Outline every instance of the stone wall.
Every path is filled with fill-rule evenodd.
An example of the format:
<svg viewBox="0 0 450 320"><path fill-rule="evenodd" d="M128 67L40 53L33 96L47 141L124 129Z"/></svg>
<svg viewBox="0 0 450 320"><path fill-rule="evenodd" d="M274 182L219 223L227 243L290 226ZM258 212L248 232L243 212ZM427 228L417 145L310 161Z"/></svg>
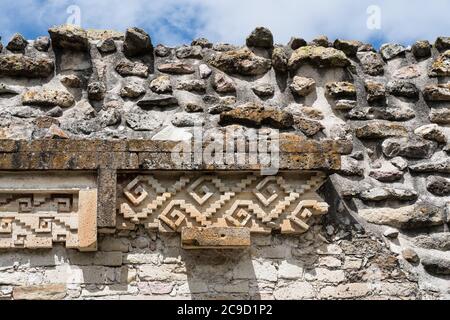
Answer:
<svg viewBox="0 0 450 320"><path fill-rule="evenodd" d="M189 46L171 48L161 45L153 46L150 36L136 27L123 33L64 26L49 29L50 36L28 41L16 34L0 52L0 299L32 299L41 298L72 299L248 298L255 299L438 299L450 297L450 234L449 230L450 174L448 139L450 132L450 38L439 37L433 45L422 40L409 47L393 44L384 45L378 52L369 45L356 41L336 40L333 44L324 36L310 42L294 37L287 46L274 44L271 32L259 27L247 38L246 46L240 47L197 39ZM233 160L225 163L178 165L171 162L170 151L181 141L189 141L195 134L193 126L200 123L206 140L212 140L230 128L245 137L258 129L268 135L280 131L280 173L265 182L245 179L233 186L220 172L230 174L255 173L261 166L237 165ZM183 228L213 226L228 228L250 229L252 246L235 250L184 250L180 236ZM179 185L176 181L164 185L153 179L161 172L177 178L180 170L188 176L194 173L210 177L213 185L201 185L201 198L189 199L189 188L197 189L199 180ZM170 200L189 214L154 209ZM152 176L147 185L125 187L139 175ZM235 212L225 205L233 196L246 209ZM203 205L212 195L220 197L209 209ZM304 175L319 175L324 179L312 182ZM258 196L258 191L271 193L271 199ZM206 238L206 248L220 240ZM282 203L272 200L286 193ZM98 193L88 201L82 195ZM288 187L285 181L289 176L294 180ZM87 174L89 183L79 182ZM247 152L252 138L244 143ZM173 219L163 219L168 212ZM180 190L188 194L175 196Z"/></svg>

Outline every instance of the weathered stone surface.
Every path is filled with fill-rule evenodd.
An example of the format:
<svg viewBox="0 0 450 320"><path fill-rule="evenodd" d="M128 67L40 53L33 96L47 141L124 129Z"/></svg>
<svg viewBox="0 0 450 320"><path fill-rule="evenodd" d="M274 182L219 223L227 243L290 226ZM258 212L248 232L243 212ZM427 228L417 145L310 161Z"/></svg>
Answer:
<svg viewBox="0 0 450 320"><path fill-rule="evenodd" d="M446 135L444 133L440 127L436 124L429 124L431 125L426 125L418 128L415 130L415 134L425 139L435 141L439 143L446 143L447 141Z"/></svg>
<svg viewBox="0 0 450 320"><path fill-rule="evenodd" d="M379 101L384 99L386 95L386 91L385 86L383 83L376 82L371 80L366 80L365 83L365 88L367 92L367 98L368 102L370 102Z"/></svg>
<svg viewBox="0 0 450 320"><path fill-rule="evenodd" d="M450 249L450 233L438 233L434 234L426 235L421 235L413 239L413 243L417 246L426 249L436 250L443 251L449 251Z"/></svg>
<svg viewBox="0 0 450 320"><path fill-rule="evenodd" d="M398 44L394 44L390 43L392 44L385 44L381 46L380 51L381 54L384 59L389 60L390 60L405 52L406 48Z"/></svg>
<svg viewBox="0 0 450 320"><path fill-rule="evenodd" d="M137 28L129 28L126 32L124 41L123 46L123 51L126 56L131 57L141 56L147 54L151 54L153 51L153 47L150 36L146 32L141 29Z"/></svg>
<svg viewBox="0 0 450 320"><path fill-rule="evenodd" d="M136 104L140 107L145 108L160 107L164 107L176 105L178 104L178 100L174 97L172 95L160 94L150 93L148 93Z"/></svg>
<svg viewBox="0 0 450 320"><path fill-rule="evenodd" d="M33 58L26 56L18 54L13 54L9 55L0 55L0 75L3 76L19 77L36 78L46 78L53 75L54 69L54 64L53 60L46 58Z"/></svg>
<svg viewBox="0 0 450 320"><path fill-rule="evenodd" d="M365 125L356 129L356 136L361 139L380 139L399 136L399 137L403 137L407 136L408 130L403 125L388 123L377 121L372 121Z"/></svg>
<svg viewBox="0 0 450 320"><path fill-rule="evenodd" d="M420 259L418 255L413 249L409 248L403 250L402 253L403 258L407 261L413 264L416 264L420 262Z"/></svg>
<svg viewBox="0 0 450 320"><path fill-rule="evenodd" d="M78 50L83 51L88 50L89 46L89 40L88 42L87 32L83 29L77 26L73 25L64 25L55 27L49 29L49 33L51 38L53 47L71 50Z"/></svg>
<svg viewBox="0 0 450 320"><path fill-rule="evenodd" d="M427 272L428 272L435 275L450 275L450 260L448 259L429 256L424 256L426 257L423 257L421 262Z"/></svg>
<svg viewBox="0 0 450 320"><path fill-rule="evenodd" d="M182 80L178 82L177 86L177 90L182 90L191 92L204 93L206 92L206 82L202 80L192 79L190 80Z"/></svg>
<svg viewBox="0 0 450 320"><path fill-rule="evenodd" d="M115 69L122 77L135 76L143 78L147 78L149 74L149 67L144 64L140 62L133 62L126 59L122 59L117 65Z"/></svg>
<svg viewBox="0 0 450 320"><path fill-rule="evenodd" d="M375 169L370 171L369 176L381 182L388 183L394 182L399 180L403 178L404 174L403 172L393 165L386 165L386 166L379 169Z"/></svg>
<svg viewBox="0 0 450 320"><path fill-rule="evenodd" d="M157 57L166 57L170 54L171 50L170 48L161 44L158 44L155 48L154 52Z"/></svg>
<svg viewBox="0 0 450 320"><path fill-rule="evenodd" d="M262 27L258 27L250 34L246 40L246 43L248 47L257 47L269 49L273 47L273 43L274 41L273 36L270 30L266 28Z"/></svg>
<svg viewBox="0 0 450 320"><path fill-rule="evenodd" d="M229 77L223 73L219 72L216 72L213 77L212 80L212 85L216 92L225 94L228 93L235 93L236 91L236 86L233 80Z"/></svg>
<svg viewBox="0 0 450 320"><path fill-rule="evenodd" d="M195 73L195 71L194 67L190 64L182 62L169 62L171 63L166 63L158 66L158 70L161 72L171 74L191 74Z"/></svg>
<svg viewBox="0 0 450 320"><path fill-rule="evenodd" d="M292 50L296 50L302 47L307 46L307 44L306 40L302 39L303 38L292 37L289 42L288 45Z"/></svg>
<svg viewBox="0 0 450 320"><path fill-rule="evenodd" d="M255 103L248 103L238 107L233 110L221 114L220 119L220 124L223 125L239 124L254 127L268 126L279 129L285 129L293 127L294 121L292 115L283 111L272 108L267 108Z"/></svg>
<svg viewBox="0 0 450 320"><path fill-rule="evenodd" d="M442 210L436 207L433 207L427 204L417 204L409 206L397 208L373 208L360 210L359 215L369 222L380 225L386 225L401 229L411 229L441 225L443 224L442 215Z"/></svg>
<svg viewBox="0 0 450 320"><path fill-rule="evenodd" d="M430 115L429 117L431 122L438 124L445 125L450 124L450 110L446 108L444 109L437 109L433 108L431 111Z"/></svg>
<svg viewBox="0 0 450 320"><path fill-rule="evenodd" d="M69 135L63 130L58 126L54 124L52 124L49 128L45 136L45 138L54 139L69 139Z"/></svg>
<svg viewBox="0 0 450 320"><path fill-rule="evenodd" d="M67 295L67 288L65 284L48 284L50 285L31 286L15 287L13 290L13 296L14 300L63 300Z"/></svg>
<svg viewBox="0 0 450 320"><path fill-rule="evenodd" d="M172 86L170 77L166 75L162 75L153 80L150 84L150 89L154 92L160 94L172 93Z"/></svg>
<svg viewBox="0 0 450 320"><path fill-rule="evenodd" d="M426 40L419 40L421 41L417 41L412 47L412 51L415 57L418 58L427 58L431 56L431 44Z"/></svg>
<svg viewBox="0 0 450 320"><path fill-rule="evenodd" d="M407 158L415 159L419 159L430 158L434 152L436 148L436 144L428 140L413 137L405 138L393 138L385 140L382 145L383 152L385 156L389 158L393 158L399 156Z"/></svg>
<svg viewBox="0 0 450 320"><path fill-rule="evenodd" d="M435 77L446 77L450 76L450 50L448 50L443 53L433 62L430 73L430 76Z"/></svg>
<svg viewBox="0 0 450 320"><path fill-rule="evenodd" d="M307 119L302 117L294 117L294 127L301 131L303 133L308 137L311 137L322 131L324 129L323 125L319 122L314 120Z"/></svg>
<svg viewBox="0 0 450 320"><path fill-rule="evenodd" d="M311 41L311 45L314 46L329 47L331 44L327 36L325 35L321 35L319 36L318 36Z"/></svg>
<svg viewBox="0 0 450 320"><path fill-rule="evenodd" d="M213 45L208 39L204 38L199 38L192 41L191 46L200 46L201 48L205 48L212 49Z"/></svg>
<svg viewBox="0 0 450 320"><path fill-rule="evenodd" d="M413 83L404 81L396 80L392 81L390 81L387 85L387 89L388 91L391 95L403 97L417 99L419 95L419 91L417 87Z"/></svg>
<svg viewBox="0 0 450 320"><path fill-rule="evenodd" d="M260 97L270 97L274 95L275 90L274 86L268 83L260 83L251 88L255 94Z"/></svg>
<svg viewBox="0 0 450 320"><path fill-rule="evenodd" d="M65 108L70 107L74 105L75 101L73 97L70 93L64 91L60 91L47 89L43 89L41 90L29 90L23 95L22 102L25 105L39 106L50 107L59 106Z"/></svg>
<svg viewBox="0 0 450 320"><path fill-rule="evenodd" d="M104 83L99 81L95 81L90 83L89 84L87 90L89 100L100 101L104 99L107 89Z"/></svg>
<svg viewBox="0 0 450 320"><path fill-rule="evenodd" d="M432 176L427 178L427 190L433 194L439 196L449 196L450 194L450 180L449 180L445 178L434 176Z"/></svg>
<svg viewBox="0 0 450 320"><path fill-rule="evenodd" d="M288 68L288 56L284 48L280 47L275 47L272 53L272 64L275 70L282 73L286 72Z"/></svg>
<svg viewBox="0 0 450 320"><path fill-rule="evenodd" d="M364 176L364 169L357 160L353 159L354 158L344 156L342 159L341 169L339 171L340 174L346 176Z"/></svg>
<svg viewBox="0 0 450 320"><path fill-rule="evenodd" d="M251 245L250 233L250 229L244 228L183 228L181 237L182 247L186 249L224 249L248 247Z"/></svg>
<svg viewBox="0 0 450 320"><path fill-rule="evenodd" d="M449 50L450 48L450 37L438 37L435 42L435 47L440 51Z"/></svg>
<svg viewBox="0 0 450 320"><path fill-rule="evenodd" d="M411 65L404 67L400 68L393 73L393 77L397 79L411 79L419 77L421 74L420 70L418 66L419 65Z"/></svg>
<svg viewBox="0 0 450 320"><path fill-rule="evenodd" d="M272 65L271 60L260 57L254 54L253 52L246 48L242 48L242 49L218 53L210 59L209 63L220 70L229 74L238 74L246 76L252 76L261 75L267 73L271 69Z"/></svg>
<svg viewBox="0 0 450 320"><path fill-rule="evenodd" d="M178 113L173 116L171 123L176 127L181 127L181 128L185 127L189 127L200 126L204 125L204 120L198 116L196 115L182 113Z"/></svg>
<svg viewBox="0 0 450 320"><path fill-rule="evenodd" d="M133 79L125 83L122 88L120 92L120 96L124 98L129 98L133 99L137 98L146 93L146 90L144 86L143 82L139 81Z"/></svg>
<svg viewBox="0 0 450 320"><path fill-rule="evenodd" d="M371 76L380 76L384 74L384 62L380 56L380 55L374 52L359 52L358 51L357 56L362 66L364 73Z"/></svg>
<svg viewBox="0 0 450 320"><path fill-rule="evenodd" d="M442 159L437 159L430 161L424 161L417 164L411 165L409 167L410 170L414 172L425 172L446 173L450 173L450 158L444 158Z"/></svg>
<svg viewBox="0 0 450 320"><path fill-rule="evenodd" d="M76 75L66 75L61 78L61 83L65 86L69 88L81 88L82 84L82 80Z"/></svg>
<svg viewBox="0 0 450 320"><path fill-rule="evenodd" d="M301 97L305 97L306 96L315 90L316 86L316 83L314 79L297 76L295 76L291 85L290 86L291 91L295 94Z"/></svg>
<svg viewBox="0 0 450 320"><path fill-rule="evenodd" d="M426 86L423 92L424 96L425 99L429 101L450 101L450 83L445 83L447 84L430 85Z"/></svg>
<svg viewBox="0 0 450 320"><path fill-rule="evenodd" d="M182 46L176 50L176 54L177 58L182 59L202 59L203 57L202 51L202 47L198 46Z"/></svg>
<svg viewBox="0 0 450 320"><path fill-rule="evenodd" d="M16 52L24 52L27 46L28 46L28 42L21 34L17 33L13 35L10 41L6 47L9 51Z"/></svg>
<svg viewBox="0 0 450 320"><path fill-rule="evenodd" d="M326 86L326 90L327 94L335 99L344 99L349 98L351 99L356 98L356 90L355 86L351 83L347 82L331 82L333 83L328 83Z"/></svg>
<svg viewBox="0 0 450 320"><path fill-rule="evenodd" d="M289 58L288 66L291 71L295 71L302 65L310 63L315 65L319 67L346 67L350 65L350 62L346 56L342 51L332 48L328 48L312 46L305 46L307 47L302 47L294 51L290 59Z"/></svg>
<svg viewBox="0 0 450 320"><path fill-rule="evenodd" d="M407 190L390 188L374 188L369 190L365 191L360 194L360 198L365 201L374 201L376 202L390 200L407 201L416 200L418 196L417 193L411 190Z"/></svg>
<svg viewBox="0 0 450 320"><path fill-rule="evenodd" d="M335 48L343 52L348 56L356 56L357 53L359 48L363 45L363 43L359 41L349 40L345 40L337 39L334 43L334 48Z"/></svg>
<svg viewBox="0 0 450 320"><path fill-rule="evenodd" d="M315 296L315 291L313 287L310 283L306 282L295 282L283 287L278 288L274 291L274 295L275 299L280 300L297 300L310 299Z"/></svg>
<svg viewBox="0 0 450 320"><path fill-rule="evenodd" d="M200 76L202 79L206 79L209 78L212 73L212 70L205 64L201 64L199 67L199 72Z"/></svg>
<svg viewBox="0 0 450 320"><path fill-rule="evenodd" d="M33 43L33 47L37 50L43 52L48 52L49 49L51 44L50 42L50 38L46 36L40 36L42 37L38 37Z"/></svg>
<svg viewBox="0 0 450 320"><path fill-rule="evenodd" d="M152 131L157 129L161 127L163 123L161 120L156 117L156 115L150 112L143 112L139 110L132 110L125 115L126 122L129 127L136 131Z"/></svg>
<svg viewBox="0 0 450 320"><path fill-rule="evenodd" d="M356 100L340 99L338 100L337 100L335 104L335 108L336 110L347 111L354 109L357 105L357 101Z"/></svg>

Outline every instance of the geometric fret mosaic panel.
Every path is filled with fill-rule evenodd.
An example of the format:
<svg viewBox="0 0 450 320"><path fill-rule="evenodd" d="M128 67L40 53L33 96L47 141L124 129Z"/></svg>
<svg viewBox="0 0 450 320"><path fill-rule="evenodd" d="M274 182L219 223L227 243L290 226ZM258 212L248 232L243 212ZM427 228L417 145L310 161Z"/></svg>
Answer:
<svg viewBox="0 0 450 320"><path fill-rule="evenodd" d="M183 227L232 227L249 228L251 233L268 234L272 233L299 234L306 232L315 218L328 213L328 205L315 193L327 177L320 172L282 173L275 176L262 176L256 173L191 173L162 172L149 174L123 174L118 177L117 209L118 213L117 229L134 230L137 225L143 225L148 229L163 232L181 232Z"/></svg>

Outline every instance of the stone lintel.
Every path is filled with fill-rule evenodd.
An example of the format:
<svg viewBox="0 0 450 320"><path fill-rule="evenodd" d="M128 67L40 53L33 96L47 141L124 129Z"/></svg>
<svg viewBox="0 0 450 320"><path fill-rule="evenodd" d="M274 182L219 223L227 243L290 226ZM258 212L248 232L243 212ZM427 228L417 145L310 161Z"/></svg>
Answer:
<svg viewBox="0 0 450 320"><path fill-rule="evenodd" d="M189 250L200 249L232 249L245 248L251 246L251 236L250 229L246 228L226 227L212 227L210 228L183 228L181 235L182 247Z"/></svg>

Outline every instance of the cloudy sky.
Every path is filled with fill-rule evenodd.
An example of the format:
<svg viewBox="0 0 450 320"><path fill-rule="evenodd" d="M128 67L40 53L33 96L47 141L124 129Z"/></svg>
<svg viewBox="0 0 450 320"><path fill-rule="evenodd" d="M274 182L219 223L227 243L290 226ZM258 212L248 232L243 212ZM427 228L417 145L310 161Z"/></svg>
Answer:
<svg viewBox="0 0 450 320"><path fill-rule="evenodd" d="M331 39L339 38L365 40L378 46L385 42L396 42L408 45L419 39L433 40L440 35L450 36L450 0L273 0L77 0L18 0L12 1L0 0L0 35L5 44L14 32L20 32L30 39L46 34L49 26L65 23L73 20L73 11L67 10L76 7L80 9L82 27L123 30L130 26L138 26L146 30L151 36L155 44L162 43L169 45L188 43L196 37L205 37L214 42L226 42L234 44L243 44L247 35L257 26L265 26L271 29L277 43L287 43L291 36L299 36L311 41L316 35L326 34Z"/></svg>

